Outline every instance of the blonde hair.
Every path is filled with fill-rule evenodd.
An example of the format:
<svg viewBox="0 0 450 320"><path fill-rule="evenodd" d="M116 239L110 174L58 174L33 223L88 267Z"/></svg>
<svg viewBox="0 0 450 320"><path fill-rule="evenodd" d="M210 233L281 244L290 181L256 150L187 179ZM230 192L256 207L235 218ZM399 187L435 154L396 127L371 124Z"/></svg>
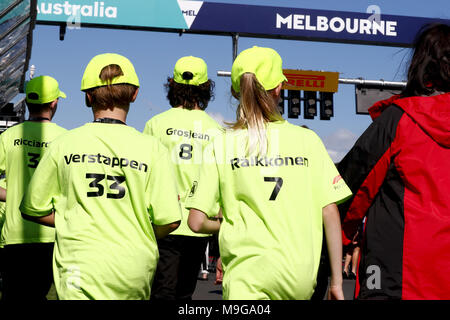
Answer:
<svg viewBox="0 0 450 320"><path fill-rule="evenodd" d="M237 120L233 123L228 123L229 127L234 130L244 129L248 129L247 153L251 154L256 151L258 155L265 156L268 149L268 143L266 131L266 123L269 122L283 120L273 96L270 94L273 89L267 92L259 82L254 73L245 73L241 76L240 83L240 92L236 93L231 87L232 95L240 101L237 110Z"/></svg>

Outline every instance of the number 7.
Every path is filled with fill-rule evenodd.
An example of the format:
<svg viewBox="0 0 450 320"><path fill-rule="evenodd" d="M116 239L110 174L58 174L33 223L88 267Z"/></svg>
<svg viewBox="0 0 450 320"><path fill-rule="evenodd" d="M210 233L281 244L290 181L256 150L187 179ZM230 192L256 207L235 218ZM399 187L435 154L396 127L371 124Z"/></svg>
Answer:
<svg viewBox="0 0 450 320"><path fill-rule="evenodd" d="M264 177L264 181L267 182L276 182L276 184L270 197L269 200L274 201L276 198L283 184L283 179L280 177Z"/></svg>

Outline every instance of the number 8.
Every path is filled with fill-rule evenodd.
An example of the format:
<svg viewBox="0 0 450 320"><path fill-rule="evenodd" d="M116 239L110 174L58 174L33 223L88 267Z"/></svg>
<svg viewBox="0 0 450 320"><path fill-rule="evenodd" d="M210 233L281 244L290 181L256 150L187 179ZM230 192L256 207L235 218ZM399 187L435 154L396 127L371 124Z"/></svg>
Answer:
<svg viewBox="0 0 450 320"><path fill-rule="evenodd" d="M180 146L180 150L179 155L181 159L188 160L192 158L192 154L193 146L188 144L181 144Z"/></svg>

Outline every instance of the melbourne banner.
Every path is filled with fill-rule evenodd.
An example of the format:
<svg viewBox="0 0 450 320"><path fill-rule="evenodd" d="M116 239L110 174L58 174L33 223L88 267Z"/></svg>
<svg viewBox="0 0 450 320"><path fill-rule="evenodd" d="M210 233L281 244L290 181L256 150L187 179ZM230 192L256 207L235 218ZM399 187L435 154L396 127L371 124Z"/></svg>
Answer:
<svg viewBox="0 0 450 320"><path fill-rule="evenodd" d="M85 0L37 0L37 23L50 24L67 23L68 27L92 26L157 30L162 29L166 31L212 34L238 34L242 36L338 42L408 47L412 45L416 33L426 24L436 22L450 23L450 20L419 17L385 15L378 6L369 13L345 12L337 11L251 5L216 3L197 1L171 0L105 0L101 1Z"/></svg>

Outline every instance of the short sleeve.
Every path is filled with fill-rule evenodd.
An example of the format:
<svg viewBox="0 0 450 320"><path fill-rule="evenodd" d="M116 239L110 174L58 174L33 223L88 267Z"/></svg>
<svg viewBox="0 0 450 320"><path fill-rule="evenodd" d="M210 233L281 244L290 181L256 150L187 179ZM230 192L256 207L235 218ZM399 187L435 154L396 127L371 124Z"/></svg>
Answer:
<svg viewBox="0 0 450 320"><path fill-rule="evenodd" d="M320 190L319 188L320 201L322 208L330 204L334 203L338 204L343 202L347 200L353 194L342 178L339 173L335 164L334 164L320 138L317 137L317 146L318 158L321 164L319 168L321 171L317 173L320 178Z"/></svg>
<svg viewBox="0 0 450 320"><path fill-rule="evenodd" d="M153 130L152 121L150 120L148 121L147 121L143 131L143 134L152 135L153 135Z"/></svg>
<svg viewBox="0 0 450 320"><path fill-rule="evenodd" d="M54 208L53 205L54 196L60 194L57 170L57 164L53 156L54 149L50 146L49 150L44 155L36 169L29 183L27 190L26 190L20 206L20 211L31 216L44 216L50 214Z"/></svg>
<svg viewBox="0 0 450 320"><path fill-rule="evenodd" d="M6 168L6 153L4 141L5 137L4 138L5 133L4 133L0 135L0 174L5 172Z"/></svg>
<svg viewBox="0 0 450 320"><path fill-rule="evenodd" d="M6 203L4 202L0 202L0 233L1 235L1 231L4 224L5 218ZM5 178L1 178L0 181L0 187L5 188L6 188L6 182Z"/></svg>
<svg viewBox="0 0 450 320"><path fill-rule="evenodd" d="M219 174L213 148L214 143L210 143L205 149L202 164L199 169L198 177L193 183L185 204L186 209L196 209L206 213L209 217L213 217L217 215L220 207L219 204L220 197L219 178Z"/></svg>
<svg viewBox="0 0 450 320"><path fill-rule="evenodd" d="M173 165L169 158L167 149L163 145L158 142L160 151L153 164L150 175L149 183L147 189L150 195L150 206L149 210L151 218L153 224L158 225L164 225L179 221L182 219L182 215L179 195L176 184Z"/></svg>

